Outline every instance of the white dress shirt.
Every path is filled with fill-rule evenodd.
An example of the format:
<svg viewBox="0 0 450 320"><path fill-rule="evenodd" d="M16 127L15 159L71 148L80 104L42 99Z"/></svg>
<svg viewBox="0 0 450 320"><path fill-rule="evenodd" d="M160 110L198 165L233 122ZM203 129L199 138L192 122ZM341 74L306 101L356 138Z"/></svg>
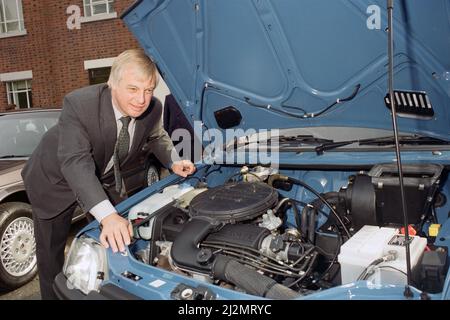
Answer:
<svg viewBox="0 0 450 320"><path fill-rule="evenodd" d="M117 212L111 202L107 198L90 209L90 213L95 217L97 221L101 222L102 219L111 214ZM124 116L119 110L113 103L113 108L116 121L117 129L117 138L123 125L119 118ZM136 122L132 117L128 127L128 131L130 136L130 142L129 149L130 151L133 140ZM104 173L106 173L113 168L113 158L112 156L108 163Z"/></svg>

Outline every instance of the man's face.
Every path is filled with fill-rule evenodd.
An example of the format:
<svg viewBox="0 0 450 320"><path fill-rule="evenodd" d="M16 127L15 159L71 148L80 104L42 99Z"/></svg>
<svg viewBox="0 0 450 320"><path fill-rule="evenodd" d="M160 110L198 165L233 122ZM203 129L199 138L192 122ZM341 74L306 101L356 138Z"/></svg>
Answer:
<svg viewBox="0 0 450 320"><path fill-rule="evenodd" d="M150 103L155 85L155 79L143 79L136 66L130 65L124 66L121 80L117 83L112 85L111 91L114 104L115 104L124 116L129 116L136 118L145 112Z"/></svg>

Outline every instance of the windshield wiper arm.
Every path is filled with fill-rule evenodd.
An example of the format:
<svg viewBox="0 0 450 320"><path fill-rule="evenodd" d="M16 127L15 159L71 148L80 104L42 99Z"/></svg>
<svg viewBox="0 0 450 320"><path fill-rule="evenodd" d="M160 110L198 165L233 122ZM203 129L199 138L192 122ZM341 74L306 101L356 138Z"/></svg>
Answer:
<svg viewBox="0 0 450 320"><path fill-rule="evenodd" d="M3 155L5 156L0 156L0 159L18 158L21 157L29 157L29 155Z"/></svg>
<svg viewBox="0 0 450 320"><path fill-rule="evenodd" d="M295 148L301 145L313 145L326 144L333 143L333 140L323 138L319 138L312 135L293 135L291 136L281 135L274 137L268 137L268 138L251 141L249 136L244 136L239 138L235 137L233 141L223 146L223 151L228 151L231 147L234 150L254 143L258 144L262 142L271 142L277 138L279 147L289 147L286 145L291 145L295 144Z"/></svg>
<svg viewBox="0 0 450 320"><path fill-rule="evenodd" d="M286 136L282 135L278 137L278 139L280 144L285 143L291 144L292 143L311 145L324 144L332 143L335 141L328 139L315 137L312 135L306 135Z"/></svg>
<svg viewBox="0 0 450 320"><path fill-rule="evenodd" d="M360 145L369 145L384 146L393 145L395 142L394 136L388 136L386 137L372 138L368 139L352 140L328 143L325 143L315 148L315 150L318 155L322 155L325 151L352 144L357 143ZM426 144L431 145L439 145L448 144L450 142L436 138L425 136L411 135L409 136L403 136L399 137L399 143L402 144L415 145L413 144L420 145Z"/></svg>
<svg viewBox="0 0 450 320"><path fill-rule="evenodd" d="M346 140L348 141L333 142L329 143L325 143L320 145L315 148L317 155L322 155L325 151L337 148L343 146L359 142L359 140Z"/></svg>

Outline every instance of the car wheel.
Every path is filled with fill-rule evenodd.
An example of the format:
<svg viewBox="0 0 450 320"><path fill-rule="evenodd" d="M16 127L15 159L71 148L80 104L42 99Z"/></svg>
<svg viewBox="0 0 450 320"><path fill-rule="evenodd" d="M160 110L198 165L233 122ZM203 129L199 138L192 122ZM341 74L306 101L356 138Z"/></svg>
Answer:
<svg viewBox="0 0 450 320"><path fill-rule="evenodd" d="M159 181L160 179L159 171L155 165L150 165L147 170L147 186L149 186Z"/></svg>
<svg viewBox="0 0 450 320"><path fill-rule="evenodd" d="M17 202L0 204L0 287L9 290L20 287L34 278L37 272L36 245L34 235L34 228L31 207L29 204Z"/></svg>

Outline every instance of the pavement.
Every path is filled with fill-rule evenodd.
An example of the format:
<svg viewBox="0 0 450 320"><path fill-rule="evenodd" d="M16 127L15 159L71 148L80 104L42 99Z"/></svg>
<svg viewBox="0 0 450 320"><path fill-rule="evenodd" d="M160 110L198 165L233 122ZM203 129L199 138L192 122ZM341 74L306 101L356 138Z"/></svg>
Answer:
<svg viewBox="0 0 450 320"><path fill-rule="evenodd" d="M34 279L25 285L15 290L11 291L0 291L0 300L41 300L40 292L39 287L39 279L37 275ZM76 222L72 225L69 237L66 246L66 255L74 237L87 223L87 219L83 219Z"/></svg>

